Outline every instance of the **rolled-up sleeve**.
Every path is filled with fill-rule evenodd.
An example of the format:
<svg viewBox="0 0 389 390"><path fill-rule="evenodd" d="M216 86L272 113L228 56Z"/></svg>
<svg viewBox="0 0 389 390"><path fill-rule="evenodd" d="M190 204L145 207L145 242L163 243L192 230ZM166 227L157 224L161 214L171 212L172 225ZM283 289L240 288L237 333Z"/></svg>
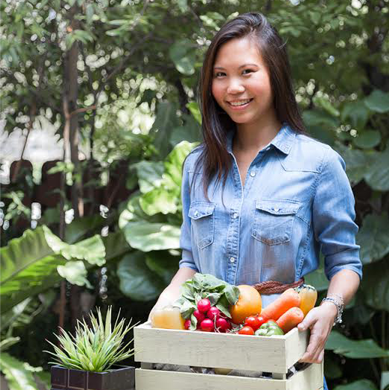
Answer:
<svg viewBox="0 0 389 390"><path fill-rule="evenodd" d="M359 245L356 244L356 236L358 228L355 222L355 201L351 187L347 176L345 172L345 163L341 156L332 149L328 148L322 163L322 168L318 177L313 204L313 226L315 237L319 244L325 259L325 274L329 280L338 272L344 269L349 269L355 271L362 279L362 265L359 256Z"/></svg>
<svg viewBox="0 0 389 390"><path fill-rule="evenodd" d="M190 200L190 182L188 168L190 159L189 155L184 164L182 180L181 194L182 206L182 210L183 222L181 228L180 242L180 246L182 250L182 257L179 263L180 268L184 267L188 267L198 272L200 271L197 268L193 259L192 249L191 234L191 221L189 216Z"/></svg>

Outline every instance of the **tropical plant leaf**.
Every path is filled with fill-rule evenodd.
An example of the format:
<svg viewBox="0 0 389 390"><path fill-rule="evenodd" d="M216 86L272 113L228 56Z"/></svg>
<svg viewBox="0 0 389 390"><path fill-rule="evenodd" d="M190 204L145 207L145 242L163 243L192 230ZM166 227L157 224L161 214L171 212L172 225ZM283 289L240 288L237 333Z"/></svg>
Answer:
<svg viewBox="0 0 389 390"><path fill-rule="evenodd" d="M138 222L131 222L126 225L123 230L127 241L132 248L147 252L154 250L179 249L180 228L178 226L174 226L162 223L152 223L145 221Z"/></svg>
<svg viewBox="0 0 389 390"><path fill-rule="evenodd" d="M383 152L376 152L369 157L369 163L366 172L364 176L366 181L372 189L380 191L389 191L389 176L388 172L389 160L389 147Z"/></svg>
<svg viewBox="0 0 389 390"><path fill-rule="evenodd" d="M196 57L194 48L192 40L187 39L183 39L176 42L170 47L169 51L169 55L171 59L175 65L176 69L181 73L185 75L193 75L195 72L195 66L194 68Z"/></svg>
<svg viewBox="0 0 389 390"><path fill-rule="evenodd" d="M65 233L65 241L70 244L75 243L84 237L88 234L90 235L92 231L103 227L109 224L109 221L105 218L98 214L99 215L87 216L89 217L76 218L68 225L66 226Z"/></svg>
<svg viewBox="0 0 389 390"><path fill-rule="evenodd" d="M381 140L381 135L379 131L372 130L368 130L363 132L355 138L353 138L353 143L360 148L365 149L370 149L375 147L380 144Z"/></svg>
<svg viewBox="0 0 389 390"><path fill-rule="evenodd" d="M131 250L131 248L127 242L123 233L122 230L118 230L118 231L107 234L109 235L101 238L105 247L106 257L105 257L107 262L110 260L122 255Z"/></svg>
<svg viewBox="0 0 389 390"><path fill-rule="evenodd" d="M140 252L133 252L126 255L118 264L117 273L120 280L120 289L125 296L137 301L149 301L158 297L158 296L166 285L160 277L154 272L150 270L146 263L146 258L144 253Z"/></svg>
<svg viewBox="0 0 389 390"><path fill-rule="evenodd" d="M382 259L389 251L389 238L388 234L389 228L389 220L387 214L379 215L369 214L364 220L361 228L357 235L357 243L361 246L360 253L361 261L366 264Z"/></svg>
<svg viewBox="0 0 389 390"><path fill-rule="evenodd" d="M365 105L372 111L380 113L385 113L389 111L389 93L385 93L380 90L375 90L366 98L365 99Z"/></svg>
<svg viewBox="0 0 389 390"><path fill-rule="evenodd" d="M369 111L366 106L362 100L357 100L357 101L346 103L341 113L341 119L344 123L344 121L349 118L352 126L359 129L363 129L366 124L369 117Z"/></svg>
<svg viewBox="0 0 389 390"><path fill-rule="evenodd" d="M389 311L389 259L386 258L378 262L364 266L363 270L364 274L361 285L361 288L364 294L365 302L371 307L377 310L382 310Z"/></svg>
<svg viewBox="0 0 389 390"><path fill-rule="evenodd" d="M70 245L62 241L49 230L45 225L34 230L27 230L22 237L11 240L7 246L0 249L1 265L2 272L0 278L0 293L2 300L2 310L5 312L17 304L29 297L37 294L56 284L61 278L57 271L57 267L65 264L70 260L84 260L94 264L100 264L104 262L105 252L104 246L100 237L96 236L74 245Z"/></svg>
<svg viewBox="0 0 389 390"><path fill-rule="evenodd" d="M339 152L345 161L346 165L347 174L351 183L355 185L359 183L364 177L367 171L369 165L368 162L368 158L364 152L359 150L352 149L339 144L337 144L336 147L337 151Z"/></svg>
<svg viewBox="0 0 389 390"><path fill-rule="evenodd" d="M342 355L349 358L359 359L376 358L389 358L389 351L382 348L371 339L359 340L352 340L348 338L340 333L336 331L332 331L327 341L325 349L334 351L334 353Z"/></svg>
<svg viewBox="0 0 389 390"><path fill-rule="evenodd" d="M34 380L32 372L26 369L22 361L18 360L7 353L1 351L0 356L0 369L4 374L10 388L10 390L38 390L38 387Z"/></svg>
<svg viewBox="0 0 389 390"><path fill-rule="evenodd" d="M166 285L169 284L171 280L177 271L178 267L179 257L170 255L168 251L154 251L146 254L146 265L162 279Z"/></svg>
<svg viewBox="0 0 389 390"><path fill-rule="evenodd" d="M164 171L164 166L163 162L157 161L159 162L145 161L141 161L133 165L136 170L139 181L138 180L141 193L145 194L155 188L160 186L162 179L162 175Z"/></svg>

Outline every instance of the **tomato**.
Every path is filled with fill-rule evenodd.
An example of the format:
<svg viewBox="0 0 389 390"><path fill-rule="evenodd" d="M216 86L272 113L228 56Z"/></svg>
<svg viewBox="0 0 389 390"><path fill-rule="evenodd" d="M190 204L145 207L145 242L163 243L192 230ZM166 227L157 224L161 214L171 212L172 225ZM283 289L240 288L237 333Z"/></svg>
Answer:
<svg viewBox="0 0 389 390"><path fill-rule="evenodd" d="M259 316L257 317L260 325L259 326L259 327L265 323L269 321L269 319L262 316Z"/></svg>
<svg viewBox="0 0 389 390"><path fill-rule="evenodd" d="M254 335L254 329L249 326L244 326L243 328L239 330L238 334L245 335Z"/></svg>
<svg viewBox="0 0 389 390"><path fill-rule="evenodd" d="M243 323L247 317L256 315L260 313L262 308L261 297L257 290L253 287L248 285L240 285L238 287L240 294L238 300L235 305L231 306L230 311L233 323L238 324Z"/></svg>
<svg viewBox="0 0 389 390"><path fill-rule="evenodd" d="M250 326L254 331L255 332L261 325L259 320L257 316L251 316L247 317L244 323L245 326Z"/></svg>

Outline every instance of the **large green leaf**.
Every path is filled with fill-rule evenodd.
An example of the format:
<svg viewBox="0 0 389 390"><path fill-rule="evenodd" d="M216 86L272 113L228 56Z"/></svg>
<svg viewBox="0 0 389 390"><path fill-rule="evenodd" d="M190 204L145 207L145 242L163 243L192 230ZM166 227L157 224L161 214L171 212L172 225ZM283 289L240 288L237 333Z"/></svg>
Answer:
<svg viewBox="0 0 389 390"><path fill-rule="evenodd" d="M134 300L141 301L147 301L155 299L161 292L165 286L165 284L157 274L150 270L146 263L146 258L144 253L140 252L133 252L126 255L120 262L118 266L117 273L120 280L120 288L123 294Z"/></svg>
<svg viewBox="0 0 389 390"><path fill-rule="evenodd" d="M353 139L354 144L360 148L364 149L368 149L373 148L380 144L381 140L381 135L379 131L372 130L368 130L363 132L357 137Z"/></svg>
<svg viewBox="0 0 389 390"><path fill-rule="evenodd" d="M45 226L32 230L27 230L22 237L11 240L7 246L0 249L1 265L2 272L0 278L0 293L2 300L2 310L5 312L28 297L42 292L48 288L56 284L61 278L57 271L57 267L65 264L71 260L81 260L100 265L104 263L105 251L103 243L100 237L96 236L80 242L74 245L70 245L62 241L56 236Z"/></svg>
<svg viewBox="0 0 389 390"><path fill-rule="evenodd" d="M154 251L146 254L146 262L147 266L161 278L167 285L171 280L177 271L178 267L179 257L173 256L167 251Z"/></svg>
<svg viewBox="0 0 389 390"><path fill-rule="evenodd" d="M85 236L95 230L109 224L106 218L104 218L100 215L96 215L79 218L75 218L70 224L66 226L65 233L65 241L70 244L72 244L78 241Z"/></svg>
<svg viewBox="0 0 389 390"><path fill-rule="evenodd" d="M365 179L366 181L372 189L380 191L389 191L389 174L388 170L389 164L389 147L383 152L376 152L369 156L369 163L368 168L365 174Z"/></svg>
<svg viewBox="0 0 389 390"><path fill-rule="evenodd" d="M375 90L366 98L365 99L365 105L372 111L380 113L385 113L389 111L389 93L385 93L380 90Z"/></svg>
<svg viewBox="0 0 389 390"><path fill-rule="evenodd" d="M180 211L181 201L180 192L181 194L181 186L182 166L186 157L196 144L183 141L177 145L168 156L164 164L165 168L160 183L156 184L154 189L143 195L139 198L139 203L145 213L151 216L159 213L166 214L174 214Z"/></svg>
<svg viewBox="0 0 389 390"><path fill-rule="evenodd" d="M188 39L183 39L176 42L170 47L169 52L170 57L179 72L185 75L193 75L195 71L195 66L194 68L196 58L195 53L194 46L192 41Z"/></svg>
<svg viewBox="0 0 389 390"><path fill-rule="evenodd" d="M382 348L371 339L359 340L352 340L348 338L340 333L336 331L332 331L327 341L325 349L329 350L333 350L334 353L342 355L349 358L359 359L376 358L389 358L389 351Z"/></svg>
<svg viewBox="0 0 389 390"><path fill-rule="evenodd" d="M386 258L382 260L365 266L363 270L364 274L361 285L361 288L364 294L365 302L371 307L377 310L384 310L389 311L389 259Z"/></svg>
<svg viewBox="0 0 389 390"><path fill-rule="evenodd" d="M141 161L134 165L138 175L140 191L144 194L159 186L162 180L162 175L164 171L164 166L163 162Z"/></svg>
<svg viewBox="0 0 389 390"><path fill-rule="evenodd" d="M369 117L369 112L367 108L362 100L346 103L341 113L341 120L344 121L349 118L354 128L363 129Z"/></svg>
<svg viewBox="0 0 389 390"><path fill-rule="evenodd" d="M109 233L107 237L102 237L103 243L105 247L106 257L106 261L108 261L124 254L131 249L125 238L124 234L120 229L116 232Z"/></svg>
<svg viewBox="0 0 389 390"><path fill-rule="evenodd" d="M174 128L180 124L177 114L178 104L169 102L163 101L158 103L157 110L157 115L150 132L151 135L154 135L154 142L159 152L160 157L163 159L168 155L171 149L170 140L171 134Z"/></svg>
<svg viewBox="0 0 389 390"><path fill-rule="evenodd" d="M318 110L307 110L303 112L303 118L309 129L310 126L320 126L322 125L331 129L333 129L337 128L338 124L338 120L328 113L324 111Z"/></svg>
<svg viewBox="0 0 389 390"><path fill-rule="evenodd" d="M173 147L183 141L187 141L191 143L197 142L201 141L201 137L200 126L196 120L193 116L185 115L185 124L177 127L173 129L171 137L170 142Z"/></svg>
<svg viewBox="0 0 389 390"><path fill-rule="evenodd" d="M357 235L357 243L361 246L360 253L361 261L365 264L367 264L382 258L389 252L389 220L387 214L379 215L369 214L364 220L361 228Z"/></svg>
<svg viewBox="0 0 389 390"><path fill-rule="evenodd" d="M10 390L38 390L38 387L34 380L32 372L26 369L23 362L18 360L7 353L1 352L0 355L0 370L4 374L9 386Z"/></svg>
<svg viewBox="0 0 389 390"><path fill-rule="evenodd" d="M351 383L346 385L340 385L335 387L334 390L378 390L377 388L372 381L366 379L362 379Z"/></svg>
<svg viewBox="0 0 389 390"><path fill-rule="evenodd" d="M9 348L13 345L18 343L20 341L20 337L7 337L9 338L2 339L0 342L0 350L3 352Z"/></svg>
<svg viewBox="0 0 389 390"><path fill-rule="evenodd" d="M369 165L368 163L368 159L366 155L363 151L353 149L346 147L343 145L337 144L336 148L343 158L345 160L347 173L350 181L354 184L356 184L362 180L364 176L367 171Z"/></svg>
<svg viewBox="0 0 389 390"><path fill-rule="evenodd" d="M123 230L127 241L132 248L138 249L144 252L148 252L154 250L177 249L179 248L180 227L161 223L152 223L145 221L140 221L138 222L131 222L126 225Z"/></svg>

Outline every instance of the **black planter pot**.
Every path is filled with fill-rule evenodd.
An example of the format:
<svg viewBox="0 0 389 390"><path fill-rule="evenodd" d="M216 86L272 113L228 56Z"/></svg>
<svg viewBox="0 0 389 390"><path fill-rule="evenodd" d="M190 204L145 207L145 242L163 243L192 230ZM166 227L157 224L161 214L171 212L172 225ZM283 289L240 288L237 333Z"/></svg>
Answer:
<svg viewBox="0 0 389 390"><path fill-rule="evenodd" d="M51 366L51 390L135 390L135 367L129 367L117 366L106 372L91 372L64 368L59 366Z"/></svg>

